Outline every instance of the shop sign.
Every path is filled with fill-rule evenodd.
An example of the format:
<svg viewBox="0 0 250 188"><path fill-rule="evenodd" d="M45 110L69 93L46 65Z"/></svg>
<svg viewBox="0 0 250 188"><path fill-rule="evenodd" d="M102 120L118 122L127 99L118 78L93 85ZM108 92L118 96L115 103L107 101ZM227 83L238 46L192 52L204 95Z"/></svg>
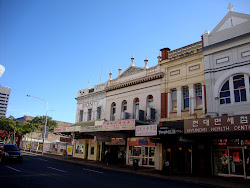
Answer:
<svg viewBox="0 0 250 188"><path fill-rule="evenodd" d="M170 135L179 134L183 134L184 133L184 129L176 128L178 129L166 128L160 128L160 130L158 132L159 135Z"/></svg>
<svg viewBox="0 0 250 188"><path fill-rule="evenodd" d="M60 137L60 142L64 142L71 143L72 141L72 139L70 138Z"/></svg>
<svg viewBox="0 0 250 188"><path fill-rule="evenodd" d="M126 144L124 139L114 138L113 139L112 137L111 142L107 142L104 144L111 145L125 145Z"/></svg>
<svg viewBox="0 0 250 188"><path fill-rule="evenodd" d="M66 127L56 128L54 129L54 133L58 133L69 132L78 132L80 128L80 126L69 126L71 127Z"/></svg>
<svg viewBox="0 0 250 188"><path fill-rule="evenodd" d="M250 114L246 115L226 116L211 118L206 118L190 120L184 120L184 134L201 133L220 132L235 132L242 131L240 132L250 131Z"/></svg>
<svg viewBox="0 0 250 188"><path fill-rule="evenodd" d="M110 131L127 130L135 130L135 119L129 119L131 120L126 120L114 121L104 122L102 127L102 131Z"/></svg>
<svg viewBox="0 0 250 188"><path fill-rule="evenodd" d="M67 153L68 155L72 155L73 154L73 150L72 146L69 146L68 144L67 149Z"/></svg>
<svg viewBox="0 0 250 188"><path fill-rule="evenodd" d="M111 142L111 138L99 137L100 136L96 137L98 136L94 136L94 141L108 142Z"/></svg>
<svg viewBox="0 0 250 188"><path fill-rule="evenodd" d="M135 136L157 136L157 125L143 125L141 126L136 126Z"/></svg>
<svg viewBox="0 0 250 188"><path fill-rule="evenodd" d="M80 127L79 133L80 132L93 132L102 131L102 125L98 125L94 126L88 126Z"/></svg>
<svg viewBox="0 0 250 188"><path fill-rule="evenodd" d="M133 141L129 140L128 143L129 146L138 146L142 145L155 146L155 143L150 142L150 140L137 140Z"/></svg>
<svg viewBox="0 0 250 188"><path fill-rule="evenodd" d="M148 145L148 140L139 140L139 145Z"/></svg>

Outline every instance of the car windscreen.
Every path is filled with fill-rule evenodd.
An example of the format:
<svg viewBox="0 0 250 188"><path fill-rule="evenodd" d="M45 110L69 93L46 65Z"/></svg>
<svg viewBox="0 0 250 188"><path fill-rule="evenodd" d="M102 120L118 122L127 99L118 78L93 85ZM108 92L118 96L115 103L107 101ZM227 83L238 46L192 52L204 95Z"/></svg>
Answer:
<svg viewBox="0 0 250 188"><path fill-rule="evenodd" d="M18 147L15 145L5 145L4 148L5 151L19 151Z"/></svg>

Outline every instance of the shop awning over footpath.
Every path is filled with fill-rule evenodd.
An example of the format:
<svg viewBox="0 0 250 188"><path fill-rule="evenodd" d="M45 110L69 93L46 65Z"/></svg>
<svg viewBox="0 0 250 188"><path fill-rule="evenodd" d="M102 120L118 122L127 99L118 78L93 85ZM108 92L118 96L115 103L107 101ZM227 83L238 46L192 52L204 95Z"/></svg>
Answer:
<svg viewBox="0 0 250 188"><path fill-rule="evenodd" d="M149 122L138 121L134 119L128 119L126 120L110 121L106 121L102 120L92 121L80 122L68 127L55 128L54 131L55 134L67 135L74 134L75 138L88 138L92 137L93 138L97 141L106 141L111 139L112 138L121 138L126 139L127 137L131 137L135 136L135 131L137 126L148 126Z"/></svg>

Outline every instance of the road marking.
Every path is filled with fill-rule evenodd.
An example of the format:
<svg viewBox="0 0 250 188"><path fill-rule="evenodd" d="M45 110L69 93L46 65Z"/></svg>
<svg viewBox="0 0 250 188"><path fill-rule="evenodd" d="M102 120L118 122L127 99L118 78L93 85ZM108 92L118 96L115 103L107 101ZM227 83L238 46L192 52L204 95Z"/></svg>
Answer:
<svg viewBox="0 0 250 188"><path fill-rule="evenodd" d="M104 172L98 171L97 171L89 169L83 168L83 170L84 170L97 173L102 173Z"/></svg>
<svg viewBox="0 0 250 188"><path fill-rule="evenodd" d="M21 171L16 169L9 166L5 166L8 168L18 172L22 172Z"/></svg>
<svg viewBox="0 0 250 188"><path fill-rule="evenodd" d="M48 160L37 158L39 160L44 161L48 161Z"/></svg>
<svg viewBox="0 0 250 188"><path fill-rule="evenodd" d="M48 168L59 171L63 172L67 172L59 169L58 169L46 166L48 167L46 168Z"/></svg>

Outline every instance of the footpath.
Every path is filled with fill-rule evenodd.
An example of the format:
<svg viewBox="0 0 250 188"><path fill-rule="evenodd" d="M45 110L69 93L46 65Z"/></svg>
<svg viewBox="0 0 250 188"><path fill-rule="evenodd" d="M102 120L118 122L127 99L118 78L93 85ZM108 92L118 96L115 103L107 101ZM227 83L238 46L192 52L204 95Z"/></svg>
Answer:
<svg viewBox="0 0 250 188"><path fill-rule="evenodd" d="M210 176L204 176L184 175L167 175L165 174L161 171L150 168L143 167L139 167L136 171L134 170L133 166L123 165L118 165L112 164L106 165L106 163L99 161L93 161L77 158L70 156L64 159L62 155L57 155L49 153L44 153L44 157L55 159L67 162L79 164L97 168L102 169L104 169L116 171L133 174L146 176L156 178L173 181L177 181L202 185L210 186L214 187L231 188L250 188L250 179L246 179L237 177L232 177ZM25 154L26 153L30 153L29 151L21 151ZM38 155L41 155L41 153L37 153L31 151L31 153L35 153Z"/></svg>

